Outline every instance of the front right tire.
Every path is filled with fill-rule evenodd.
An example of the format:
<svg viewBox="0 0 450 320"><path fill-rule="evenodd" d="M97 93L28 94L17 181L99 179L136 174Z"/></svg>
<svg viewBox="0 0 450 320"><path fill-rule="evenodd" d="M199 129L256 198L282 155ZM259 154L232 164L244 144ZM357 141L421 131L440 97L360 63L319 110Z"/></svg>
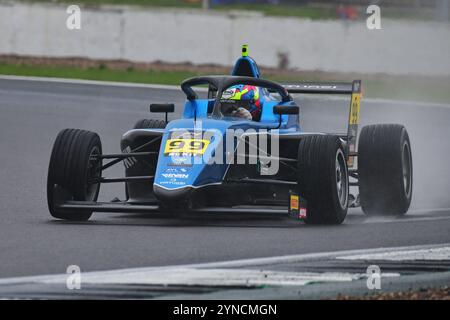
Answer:
<svg viewBox="0 0 450 320"><path fill-rule="evenodd" d="M99 193L100 183L92 183L92 181L101 177L101 169L102 161L99 157L102 153L102 146L99 136L95 133L89 131L76 129L64 129L58 135L56 139L52 150L48 172L47 185L47 201L50 214L55 218L76 221L87 221L91 216L93 211L69 211L58 209L58 205L66 201L76 200L77 201L96 201Z"/></svg>

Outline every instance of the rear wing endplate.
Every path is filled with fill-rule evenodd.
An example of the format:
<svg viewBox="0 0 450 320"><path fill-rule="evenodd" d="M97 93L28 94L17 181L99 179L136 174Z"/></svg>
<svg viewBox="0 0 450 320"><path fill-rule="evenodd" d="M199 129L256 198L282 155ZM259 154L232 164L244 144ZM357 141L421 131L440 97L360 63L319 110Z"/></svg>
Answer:
<svg viewBox="0 0 450 320"><path fill-rule="evenodd" d="M361 80L355 80L350 83L308 83L286 84L281 85L290 93L317 94L347 94L351 96L348 121L347 138L347 155L348 167L350 168L354 167L354 158L357 154L356 146L360 113L361 95Z"/></svg>

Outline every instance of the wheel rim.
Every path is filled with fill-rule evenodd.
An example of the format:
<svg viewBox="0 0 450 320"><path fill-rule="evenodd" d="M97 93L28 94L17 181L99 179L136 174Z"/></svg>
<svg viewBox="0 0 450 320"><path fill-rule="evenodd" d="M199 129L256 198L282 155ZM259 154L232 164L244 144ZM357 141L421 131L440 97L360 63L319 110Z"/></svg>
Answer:
<svg viewBox="0 0 450 320"><path fill-rule="evenodd" d="M337 195L341 208L346 209L348 202L348 177L346 163L344 154L340 148L336 154L335 165L335 169L336 185Z"/></svg>
<svg viewBox="0 0 450 320"><path fill-rule="evenodd" d="M89 157L88 164L87 177L86 181L88 181L86 188L86 201L95 201L98 193L99 183L88 183L96 178L101 178L101 170L98 170L101 164L101 160L98 159L97 156L100 155L100 150L96 145L91 151Z"/></svg>
<svg viewBox="0 0 450 320"><path fill-rule="evenodd" d="M411 160L411 156L409 144L408 144L406 140L403 145L402 152L402 174L404 190L407 197L409 198L409 197L411 193L412 179Z"/></svg>

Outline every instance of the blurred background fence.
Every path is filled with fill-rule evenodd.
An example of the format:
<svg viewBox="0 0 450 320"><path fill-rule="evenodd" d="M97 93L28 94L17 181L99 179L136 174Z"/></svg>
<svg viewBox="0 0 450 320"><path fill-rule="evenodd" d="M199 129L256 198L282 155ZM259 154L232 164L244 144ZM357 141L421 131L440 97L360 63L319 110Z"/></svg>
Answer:
<svg viewBox="0 0 450 320"><path fill-rule="evenodd" d="M296 2L298 17L293 17L294 9L288 10L290 0L267 0L265 4L255 5L256 0L240 1L235 8L232 0L220 1L220 9L201 10L202 0L103 0L93 1L77 0L82 6L82 30L70 30L66 28L68 2L52 1L13 2L0 0L0 55L13 55L51 57L84 57L94 59L117 59L138 62L155 62L231 65L239 52L241 44L248 43L254 56L261 66L297 70L334 72L381 73L397 75L417 75L450 76L450 23L418 18L402 19L384 18L384 3L421 8L427 6L431 8L441 0L429 1L395 0L376 2L382 5L382 30L369 30L366 25L366 5L360 6L364 1L351 0L335 2L327 1L304 1ZM274 14L249 13L244 10L222 10L221 7L242 9L249 5L253 8L283 8L284 11L267 11ZM116 7L97 5L97 4L144 4L148 7L120 6ZM321 5L330 12L328 19L322 19ZM152 5L183 7L175 9L156 8ZM186 7L197 7L197 10L185 10ZM339 17L340 9L346 9L343 15ZM280 16L286 14L291 17Z"/></svg>

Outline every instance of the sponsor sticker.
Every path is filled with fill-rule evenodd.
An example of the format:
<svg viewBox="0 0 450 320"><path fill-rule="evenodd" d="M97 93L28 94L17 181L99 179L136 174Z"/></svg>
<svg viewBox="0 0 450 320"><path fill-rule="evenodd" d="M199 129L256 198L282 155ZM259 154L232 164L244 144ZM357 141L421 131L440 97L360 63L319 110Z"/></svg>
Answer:
<svg viewBox="0 0 450 320"><path fill-rule="evenodd" d="M188 169L183 167L169 167L164 170L165 173L187 173L188 171Z"/></svg>
<svg viewBox="0 0 450 320"><path fill-rule="evenodd" d="M203 155L210 142L209 140L203 139L195 139L177 138L175 139L168 139L166 142L164 152L165 155L185 155L183 156L192 155Z"/></svg>
<svg viewBox="0 0 450 320"><path fill-rule="evenodd" d="M299 217L299 219L306 219L307 215L307 209L305 208L300 208Z"/></svg>
<svg viewBox="0 0 450 320"><path fill-rule="evenodd" d="M290 195L290 206L291 210L299 210L299 196L297 195Z"/></svg>
<svg viewBox="0 0 450 320"><path fill-rule="evenodd" d="M170 162L172 163L168 163L167 166L174 167L184 167L188 168L192 167L192 164L191 163L177 162L179 163L175 162Z"/></svg>
<svg viewBox="0 0 450 320"><path fill-rule="evenodd" d="M163 173L162 176L167 179L187 179L189 178L189 174L181 173Z"/></svg>
<svg viewBox="0 0 450 320"><path fill-rule="evenodd" d="M357 125L359 122L360 107L361 99L361 94L359 93L353 93L352 95L352 99L350 111L349 122L350 125Z"/></svg>

